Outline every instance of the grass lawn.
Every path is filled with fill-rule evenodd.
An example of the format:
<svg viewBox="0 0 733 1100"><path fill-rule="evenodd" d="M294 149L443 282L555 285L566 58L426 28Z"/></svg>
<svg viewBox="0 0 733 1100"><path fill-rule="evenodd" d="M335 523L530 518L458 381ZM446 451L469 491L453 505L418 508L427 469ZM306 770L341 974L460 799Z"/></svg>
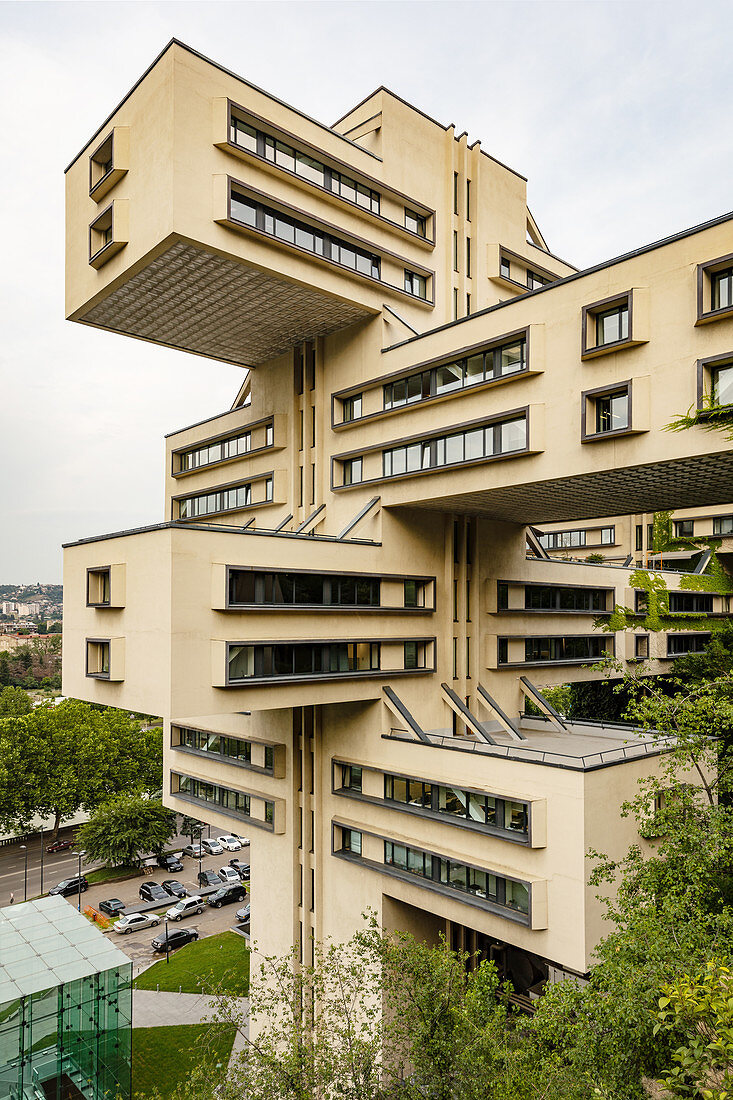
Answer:
<svg viewBox="0 0 733 1100"><path fill-rule="evenodd" d="M104 867L90 871L84 873L90 885L127 879L141 874L140 869L135 867L123 866L114 868Z"/></svg>
<svg viewBox="0 0 733 1100"><path fill-rule="evenodd" d="M177 992L180 986L183 993L211 992L217 989L232 995L245 996L249 991L249 951L246 941L234 932L227 931L220 934L195 941L171 954L169 964L164 958L143 972L134 982L134 988L154 991L159 984L160 990Z"/></svg>
<svg viewBox="0 0 733 1100"><path fill-rule="evenodd" d="M149 1097L156 1088L164 1100L171 1096L177 1087L188 1079L193 1069L203 1063L212 1067L222 1063L222 1077L225 1073L235 1034L234 1025L199 1024L133 1029L132 1088L134 1097Z"/></svg>

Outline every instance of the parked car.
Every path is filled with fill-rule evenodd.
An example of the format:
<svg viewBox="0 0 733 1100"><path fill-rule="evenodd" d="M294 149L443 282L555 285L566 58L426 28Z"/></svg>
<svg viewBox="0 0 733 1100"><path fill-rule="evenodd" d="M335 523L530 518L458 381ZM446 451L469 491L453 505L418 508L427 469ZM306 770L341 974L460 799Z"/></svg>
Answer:
<svg viewBox="0 0 733 1100"><path fill-rule="evenodd" d="M250 925L250 903L237 911L235 915L237 920L243 927L244 931L249 931Z"/></svg>
<svg viewBox="0 0 733 1100"><path fill-rule="evenodd" d="M229 866L233 868L237 873L242 881L249 881L250 877L250 865L245 863L239 859L235 858L229 861Z"/></svg>
<svg viewBox="0 0 733 1100"><path fill-rule="evenodd" d="M114 925L114 931L118 934L125 934L146 929L154 926L158 926L160 922L160 917L155 914L145 914L139 913L122 916Z"/></svg>
<svg viewBox="0 0 733 1100"><path fill-rule="evenodd" d="M245 900L246 895L246 890L240 882L238 885L230 884L224 885L207 898L208 905L218 909L222 905Z"/></svg>
<svg viewBox="0 0 733 1100"><path fill-rule="evenodd" d="M165 890L163 886L155 882L144 882L139 889L139 895L141 899L145 901L166 902L169 900L171 895Z"/></svg>
<svg viewBox="0 0 733 1100"><path fill-rule="evenodd" d="M180 881L173 879L165 879L161 884L166 891L172 896L179 898L183 898L188 896L188 892L184 885Z"/></svg>
<svg viewBox="0 0 733 1100"><path fill-rule="evenodd" d="M204 902L202 897L198 895L193 895L177 901L176 905L167 910L166 917L171 920L179 921L185 917L195 914L201 914L204 909Z"/></svg>
<svg viewBox="0 0 733 1100"><path fill-rule="evenodd" d="M198 858L207 854L200 842L196 842L185 846L182 850L182 854L194 858Z"/></svg>
<svg viewBox="0 0 733 1100"><path fill-rule="evenodd" d="M124 902L117 898L110 898L99 902L98 908L103 912L113 917L124 910L125 906Z"/></svg>
<svg viewBox="0 0 733 1100"><path fill-rule="evenodd" d="M193 929L169 929L167 933L160 934L153 940L151 945L155 952L165 952L167 943L170 950L178 948L199 939L199 933Z"/></svg>
<svg viewBox="0 0 733 1100"><path fill-rule="evenodd" d="M227 834L217 838L223 849L234 852L241 849L242 845L238 837L233 834Z"/></svg>
<svg viewBox="0 0 733 1100"><path fill-rule="evenodd" d="M48 891L49 895L59 895L64 897L88 890L88 883L86 878L83 874L81 877L77 876L62 880Z"/></svg>
<svg viewBox="0 0 733 1100"><path fill-rule="evenodd" d="M49 853L54 853L71 849L73 847L74 843L73 839L58 839L47 846L45 850Z"/></svg>
<svg viewBox="0 0 733 1100"><path fill-rule="evenodd" d="M209 838L201 840L201 844L206 854L213 855L217 855L222 854L224 850L219 841L214 838Z"/></svg>
<svg viewBox="0 0 733 1100"><path fill-rule="evenodd" d="M222 880L219 877L215 872L208 870L203 870L198 875L198 884L201 886L219 886Z"/></svg>
<svg viewBox="0 0 733 1100"><path fill-rule="evenodd" d="M171 872L178 872L183 870L183 864L178 855L170 853L171 854L162 854L157 856L157 862L159 867Z"/></svg>
<svg viewBox="0 0 733 1100"><path fill-rule="evenodd" d="M234 867L228 866L219 867L218 874L220 880L226 883L238 884L241 882L241 878L238 872Z"/></svg>
<svg viewBox="0 0 733 1100"><path fill-rule="evenodd" d="M242 847L246 847L250 845L250 839L238 834L230 834L236 837L239 841Z"/></svg>

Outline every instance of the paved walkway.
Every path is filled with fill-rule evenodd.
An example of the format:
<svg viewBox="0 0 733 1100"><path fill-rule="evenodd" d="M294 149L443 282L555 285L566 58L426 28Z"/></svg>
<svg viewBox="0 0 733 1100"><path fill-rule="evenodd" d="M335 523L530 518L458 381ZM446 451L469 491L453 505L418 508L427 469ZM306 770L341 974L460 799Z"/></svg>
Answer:
<svg viewBox="0 0 733 1100"><path fill-rule="evenodd" d="M157 1027L184 1024L198 1024L214 1018L218 999L207 995L143 990L133 990L133 1024L135 1028ZM244 1036L237 1032L232 1049L232 1056L240 1051L245 1043ZM248 1026L249 998L240 998L238 1002Z"/></svg>

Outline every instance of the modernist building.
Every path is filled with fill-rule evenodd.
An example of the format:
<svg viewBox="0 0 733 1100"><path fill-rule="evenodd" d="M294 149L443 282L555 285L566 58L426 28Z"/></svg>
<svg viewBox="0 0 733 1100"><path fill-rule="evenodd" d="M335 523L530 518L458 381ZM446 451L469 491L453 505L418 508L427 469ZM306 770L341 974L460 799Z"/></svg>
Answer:
<svg viewBox="0 0 733 1100"><path fill-rule="evenodd" d="M131 1040L132 962L65 900L57 895L0 909L0 1100L129 1100L131 1093Z"/></svg>
<svg viewBox="0 0 733 1100"><path fill-rule="evenodd" d="M224 828L252 829L253 938L273 953L327 934L346 940L372 905L385 925L449 938L499 958L522 989L549 974L585 973L602 924L584 855L589 845L619 854L637 837L617 807L655 763L659 745L618 729L566 724L546 706L536 686L596 675L586 667L611 656L664 669L673 655L703 645L706 635L684 627L692 610L681 600L678 631L610 633L597 628L617 604L634 604L629 568L550 560L533 532L549 522L589 526L599 516L723 504L731 498L732 457L724 437L697 429L671 436L661 426L720 386L733 361L732 218L728 215L581 272L551 253L527 205L526 180L457 133L381 87L329 128L173 41L79 152L67 170L67 314L72 320L248 367L230 410L168 436L162 523L74 543L65 556L64 690L68 695L165 716L165 802ZM520 718L528 694L545 718ZM722 614L724 596L698 580Z"/></svg>

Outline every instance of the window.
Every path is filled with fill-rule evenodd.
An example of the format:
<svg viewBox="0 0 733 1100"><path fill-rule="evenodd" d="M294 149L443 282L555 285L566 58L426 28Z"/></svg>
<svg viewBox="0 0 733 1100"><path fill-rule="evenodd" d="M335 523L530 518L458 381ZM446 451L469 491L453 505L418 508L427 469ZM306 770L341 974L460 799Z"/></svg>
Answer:
<svg viewBox="0 0 733 1100"><path fill-rule="evenodd" d="M364 575L334 574L324 574L250 570L231 568L229 574L228 607L265 606L311 606L380 607L381 580L377 577Z"/></svg>
<svg viewBox="0 0 733 1100"><path fill-rule="evenodd" d="M615 527L610 527L606 528L602 528L600 532L600 540L602 545L612 545L615 541Z"/></svg>
<svg viewBox="0 0 733 1100"><path fill-rule="evenodd" d="M704 651L710 640L710 634L701 632L693 634L685 634L669 633L667 636L667 656L679 656L691 653L699 653Z"/></svg>
<svg viewBox="0 0 733 1100"><path fill-rule="evenodd" d="M252 768L252 742L201 730L185 727L178 727L178 743L172 747L195 752L218 755L224 762ZM274 746L265 746L265 760L264 771L274 771Z"/></svg>
<svg viewBox="0 0 733 1100"><path fill-rule="evenodd" d="M465 216L467 221L471 221L471 180L467 178L466 183L466 212Z"/></svg>
<svg viewBox="0 0 733 1100"><path fill-rule="evenodd" d="M213 442L203 446L179 453L180 472L186 472L201 467L228 460L249 453L252 448L251 432L247 431L236 436ZM266 446L272 446L272 424L267 426L266 437Z"/></svg>
<svg viewBox="0 0 733 1100"><path fill-rule="evenodd" d="M111 598L111 569L107 567L102 569L88 569L87 574L87 596L86 600L87 606L102 607L109 606Z"/></svg>
<svg viewBox="0 0 733 1100"><path fill-rule="evenodd" d="M412 640L404 642L404 668L407 670L415 670L426 667L426 659L425 644L417 641Z"/></svg>
<svg viewBox="0 0 733 1100"><path fill-rule="evenodd" d="M454 214L458 214L459 192L459 176L457 172L454 172L453 181L453 210Z"/></svg>
<svg viewBox="0 0 733 1100"><path fill-rule="evenodd" d="M597 434L619 431L629 427L629 391L625 389L617 392L599 396L595 398L595 429Z"/></svg>
<svg viewBox="0 0 733 1100"><path fill-rule="evenodd" d="M526 338L523 336L484 351L477 351L462 359L412 374L383 386L383 409L390 409L440 396L476 385L514 375L527 370Z"/></svg>
<svg viewBox="0 0 733 1100"><path fill-rule="evenodd" d="M363 466L361 457L344 460L343 467L343 485L347 486L357 484L362 481L362 476Z"/></svg>
<svg viewBox="0 0 733 1100"><path fill-rule="evenodd" d="M232 684L257 679L275 679L299 677L326 677L367 673L380 670L380 642L333 642L328 643L289 643L270 645L242 645L235 643L228 643L228 683Z"/></svg>
<svg viewBox="0 0 733 1100"><path fill-rule="evenodd" d="M342 403L342 419L344 423L359 419L362 415L362 394L355 394L344 399Z"/></svg>
<svg viewBox="0 0 733 1100"><path fill-rule="evenodd" d="M266 478L263 485L264 493L264 501L253 501L252 483L239 484L226 489L214 490L208 493L178 499L179 513L178 518L182 520L195 518L227 511L233 511L249 507L252 503L261 503L272 500L272 478Z"/></svg>
<svg viewBox="0 0 733 1100"><path fill-rule="evenodd" d="M733 534L733 516L713 517L713 535L719 535L724 536Z"/></svg>
<svg viewBox="0 0 733 1100"><path fill-rule="evenodd" d="M733 362L711 368L711 401L714 406L727 406L733 404Z"/></svg>
<svg viewBox="0 0 733 1100"><path fill-rule="evenodd" d="M678 538L683 538L693 536L694 532L694 520L689 519L685 520L675 521L674 525L675 537Z"/></svg>
<svg viewBox="0 0 733 1100"><path fill-rule="evenodd" d="M713 613L713 594L708 594L688 592L671 592L669 598L669 607L670 613L702 614L708 615Z"/></svg>
<svg viewBox="0 0 733 1100"><path fill-rule="evenodd" d="M596 315L596 345L600 346L628 339L629 332L628 321L628 304L601 312Z"/></svg>
<svg viewBox="0 0 733 1100"><path fill-rule="evenodd" d="M365 276L375 279L381 279L381 262L380 257L356 245L300 221L282 212L264 205L232 189L230 208L231 219L240 224L259 231L293 246L321 257Z"/></svg>
<svg viewBox="0 0 733 1100"><path fill-rule="evenodd" d="M251 824L259 823L266 827L272 828L274 824L274 803L263 800L263 817L261 821L250 813L252 801L258 801L257 796L251 795L193 777L181 774L172 773L172 778L178 779L178 791L172 792L187 800L214 807L226 815L250 819Z"/></svg>
<svg viewBox="0 0 733 1100"><path fill-rule="evenodd" d="M529 888L527 884L496 875L490 872L451 860L408 846L384 840L384 864L401 871L441 885L445 887L529 916Z"/></svg>
<svg viewBox="0 0 733 1100"><path fill-rule="evenodd" d="M470 278L472 273L471 254L471 238L466 236L466 276Z"/></svg>
<svg viewBox="0 0 733 1100"><path fill-rule="evenodd" d="M453 268L454 272L459 272L459 255L458 234L457 230L453 230Z"/></svg>
<svg viewBox="0 0 733 1100"><path fill-rule="evenodd" d="M510 261L506 258L502 256L500 260L500 276L506 279L510 279L511 275Z"/></svg>
<svg viewBox="0 0 733 1100"><path fill-rule="evenodd" d="M525 415L501 422L483 425L447 436L398 446L383 451L383 477L394 477L426 470L476 461L489 457L521 453L527 449L527 420Z"/></svg>
<svg viewBox="0 0 733 1100"><path fill-rule="evenodd" d="M86 677L110 679L110 655L111 645L109 640L95 640L86 642Z"/></svg>
<svg viewBox="0 0 733 1100"><path fill-rule="evenodd" d="M405 608L421 608L426 606L426 586L425 582L410 579L404 581L404 592L403 603Z"/></svg>
<svg viewBox="0 0 733 1100"><path fill-rule="evenodd" d="M542 286L548 285L552 280L547 277L529 269L527 271L527 285L530 290L536 289Z"/></svg>
<svg viewBox="0 0 733 1100"><path fill-rule="evenodd" d="M341 765L341 788L362 793L362 768L355 765Z"/></svg>
<svg viewBox="0 0 733 1100"><path fill-rule="evenodd" d="M524 659L526 663L552 662L565 663L584 662L598 660L612 655L608 637L592 636L543 637L525 638L525 652Z"/></svg>
<svg viewBox="0 0 733 1100"><path fill-rule="evenodd" d="M115 243L114 224L114 204L110 202L110 205L96 217L89 227L89 261L92 266L98 266L122 246L122 242L117 241L118 249L112 249ZM99 260L99 265L94 261Z"/></svg>
<svg viewBox="0 0 733 1100"><path fill-rule="evenodd" d="M405 269L404 276L404 288L406 292L427 301L427 277Z"/></svg>
<svg viewBox="0 0 733 1100"><path fill-rule="evenodd" d="M604 589L525 584L525 609L540 611L575 612L585 612L592 614L606 611L609 592Z"/></svg>
<svg viewBox="0 0 733 1100"><path fill-rule="evenodd" d="M232 114L230 132L230 139L232 143L275 164L279 168L297 174L312 184L330 191L348 201L376 214L380 214L380 196L377 191L330 167L320 161L244 121Z"/></svg>
<svg viewBox="0 0 733 1100"><path fill-rule="evenodd" d="M711 307L713 311L721 309L730 308L733 304L733 266L711 273Z"/></svg>
<svg viewBox="0 0 733 1100"><path fill-rule="evenodd" d="M587 531L583 529L578 529L545 533L541 535L539 540L545 549L561 549L584 548L588 545L613 544L615 536L615 527Z"/></svg>
<svg viewBox="0 0 733 1100"><path fill-rule="evenodd" d="M405 227L410 231L422 237L427 237L427 217L407 208L405 208Z"/></svg>
<svg viewBox="0 0 733 1100"><path fill-rule="evenodd" d="M638 552L643 550L643 525L638 524L635 528L635 550Z"/></svg>
<svg viewBox="0 0 733 1100"><path fill-rule="evenodd" d="M345 828L341 827L341 851L348 853L354 856L361 857L362 853L362 833L357 830Z"/></svg>
<svg viewBox="0 0 733 1100"><path fill-rule="evenodd" d="M632 291L582 308L582 331L581 356L589 356L600 354L605 348L614 348L618 345L628 343L631 339L631 314Z"/></svg>
<svg viewBox="0 0 733 1100"><path fill-rule="evenodd" d="M499 665L508 663L508 638L497 638L497 662Z"/></svg>
<svg viewBox="0 0 733 1100"><path fill-rule="evenodd" d="M634 641L635 647L635 659L640 660L647 660L649 657L649 635L644 634L642 635L635 635Z"/></svg>

